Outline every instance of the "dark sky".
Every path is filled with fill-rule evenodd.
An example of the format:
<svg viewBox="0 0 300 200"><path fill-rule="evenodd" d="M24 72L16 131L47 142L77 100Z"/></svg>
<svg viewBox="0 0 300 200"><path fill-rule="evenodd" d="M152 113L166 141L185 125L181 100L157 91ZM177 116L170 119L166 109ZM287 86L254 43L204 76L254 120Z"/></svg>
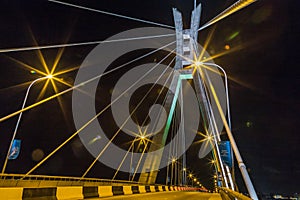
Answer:
<svg viewBox="0 0 300 200"><path fill-rule="evenodd" d="M300 110L298 89L300 76L298 67L299 53L298 46L299 24L298 16L299 2L295 0L260 0L246 8L224 19L215 26L209 27L199 33L199 43L203 45L210 31L215 28L213 36L208 48L209 53L214 54L224 51L224 46L229 44L231 48L242 47L213 61L224 67L231 79L229 83L233 129L233 133L257 191L261 192L300 193L299 181L300 177L299 134L297 128ZM117 33L133 28L150 26L140 22L136 22L56 4L44 0L12 1L1 0L0 17L0 49L35 46L34 39L38 45L84 42L103 40ZM46 154L74 132L71 107L71 93L61 97L65 112L61 112L58 100L53 100L24 113L17 138L22 139L22 152L17 160L8 163L7 173L25 173L37 162L32 159L34 150L40 149ZM1 101L0 118L20 109L28 85L16 86L40 77L20 64L20 61L35 68L44 71L36 50L25 52L0 53L0 89ZM165 24L173 25L171 7L176 7L183 13L185 25L189 24L189 16L193 6L193 1L179 0L124 1L112 0L91 1L67 1L72 3ZM34 173L73 176L80 176L93 160L77 138ZM78 67L94 46L90 46L70 47L65 49L58 66L57 71ZM0 161L3 162L17 118L14 117L0 123ZM202 1L202 25L233 3L233 0L221 1ZM52 66L59 49L41 50L48 65ZM29 94L28 105L35 102L44 84L36 84ZM113 171L100 175L98 170L105 167L98 163L90 173L96 177L109 178L113 177ZM76 75L76 70L59 76L72 85ZM55 91L50 86L43 97L51 96ZM67 88L67 86L57 83L59 92ZM202 167L191 164L191 168L195 171ZM234 33L238 33L235 38L230 38ZM42 155L36 151L35 156ZM87 162L82 162L83 157Z"/></svg>

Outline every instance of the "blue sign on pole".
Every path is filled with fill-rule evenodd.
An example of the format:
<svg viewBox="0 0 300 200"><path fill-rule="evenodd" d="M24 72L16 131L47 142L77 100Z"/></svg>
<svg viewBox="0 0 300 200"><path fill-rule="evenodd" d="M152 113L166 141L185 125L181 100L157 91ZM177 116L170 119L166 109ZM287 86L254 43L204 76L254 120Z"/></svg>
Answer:
<svg viewBox="0 0 300 200"><path fill-rule="evenodd" d="M229 167L232 167L232 155L231 146L229 141L221 141L219 144L219 148L221 156L222 161Z"/></svg>
<svg viewBox="0 0 300 200"><path fill-rule="evenodd" d="M19 140L15 139L13 142L13 143L10 150L8 158L9 160L13 160L17 158L20 152L21 144L21 140Z"/></svg>

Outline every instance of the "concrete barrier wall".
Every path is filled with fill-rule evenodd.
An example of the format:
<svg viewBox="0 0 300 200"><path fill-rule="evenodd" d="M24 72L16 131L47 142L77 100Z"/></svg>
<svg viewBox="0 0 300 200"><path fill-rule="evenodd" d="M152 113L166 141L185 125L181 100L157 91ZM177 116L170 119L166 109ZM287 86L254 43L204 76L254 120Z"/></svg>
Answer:
<svg viewBox="0 0 300 200"><path fill-rule="evenodd" d="M156 192L155 186L150 186L150 191L152 192Z"/></svg>
<svg viewBox="0 0 300 200"><path fill-rule="evenodd" d="M103 197L115 196L120 195L126 195L144 193L171 191L192 190L197 188L191 188L172 186L139 186L137 185L133 186L129 186L73 186L51 187L27 188L17 187L13 188L9 187L5 188L0 188L0 200L19 200L24 199L26 200L38 198L44 198L48 200L58 200L79 199Z"/></svg>
<svg viewBox="0 0 300 200"><path fill-rule="evenodd" d="M131 186L132 192L134 194L139 194L140 193L139 188L139 186Z"/></svg>
<svg viewBox="0 0 300 200"><path fill-rule="evenodd" d="M30 200L36 198L43 197L49 200L56 200L56 196L57 188L53 188L53 187L51 188L23 188L23 190L22 199L26 199Z"/></svg>
<svg viewBox="0 0 300 200"><path fill-rule="evenodd" d="M57 191L56 196L58 200L69 199L75 198L78 199L82 199L84 197L83 194L83 187L77 186L73 186L71 187L57 187Z"/></svg>
<svg viewBox="0 0 300 200"><path fill-rule="evenodd" d="M112 188L113 196L120 195L124 195L123 186L112 186Z"/></svg>
<svg viewBox="0 0 300 200"><path fill-rule="evenodd" d="M123 186L123 191L125 195L129 194L133 194L132 186Z"/></svg>
<svg viewBox="0 0 300 200"><path fill-rule="evenodd" d="M86 186L88 187L83 187L83 194L84 198L86 198L99 197L98 191L98 187L94 186Z"/></svg>
<svg viewBox="0 0 300 200"><path fill-rule="evenodd" d="M142 193L146 193L146 189L145 186L138 186L139 188L139 192Z"/></svg>
<svg viewBox="0 0 300 200"><path fill-rule="evenodd" d="M158 186L159 191L161 192L165 191L164 188L164 186Z"/></svg>
<svg viewBox="0 0 300 200"><path fill-rule="evenodd" d="M22 198L23 192L23 188L0 188L0 199L11 200L21 200Z"/></svg>
<svg viewBox="0 0 300 200"><path fill-rule="evenodd" d="M113 186L100 186L99 185L98 190L99 197L106 197L113 196L112 187Z"/></svg>
<svg viewBox="0 0 300 200"><path fill-rule="evenodd" d="M150 191L151 193L150 186L144 186L147 193L150 193Z"/></svg>

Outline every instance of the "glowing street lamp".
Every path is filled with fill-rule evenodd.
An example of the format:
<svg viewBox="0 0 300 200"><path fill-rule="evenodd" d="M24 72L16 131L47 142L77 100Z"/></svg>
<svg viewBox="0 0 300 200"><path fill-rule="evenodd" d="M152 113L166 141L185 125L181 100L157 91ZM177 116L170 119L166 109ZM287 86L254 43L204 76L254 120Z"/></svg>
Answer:
<svg viewBox="0 0 300 200"><path fill-rule="evenodd" d="M143 135L139 137L141 138L139 139L144 140L145 138L145 136Z"/></svg>
<svg viewBox="0 0 300 200"><path fill-rule="evenodd" d="M214 98L216 103L221 117L227 133L232 148L239 166L239 167L247 189L252 199L258 199L254 188L247 170L245 165L243 161L231 131L231 124L230 119L228 91L227 80L227 76L223 68L216 64L212 63L203 63L201 64L210 66L211 65L217 67L223 71L225 78L226 93L227 97L227 101L228 121L227 121L217 97L213 87L211 87L213 95ZM226 175L224 175L225 183L226 185ZM225 170L223 173L225 174ZM228 177L231 178L231 176Z"/></svg>
<svg viewBox="0 0 300 200"><path fill-rule="evenodd" d="M214 63L202 62L199 60L194 61L194 63L197 69L198 68L202 66L211 66L216 67L223 72L225 80L225 86L227 109L227 120L225 119L227 124L229 125L229 129L231 130L231 121L230 112L228 88L228 80L227 75L224 69L220 66ZM225 168L224 168L222 160L220 156L220 154L217 143L218 140L219 143L221 140L220 133L217 132L216 135L217 137L217 142L215 139L216 147L216 149L220 165L224 179L225 185L228 189L228 184L226 176ZM233 177L229 177L230 181L232 178ZM225 123L224 121L223 123ZM213 161L212 163L214 163Z"/></svg>
<svg viewBox="0 0 300 200"><path fill-rule="evenodd" d="M210 135L208 135L207 138L208 141L210 141L214 138Z"/></svg>
<svg viewBox="0 0 300 200"><path fill-rule="evenodd" d="M42 80L48 79L52 79L53 77L53 75L51 74L49 74L45 76L34 80L34 81L31 82L27 89L25 97L23 101L23 102L22 106L21 111L18 118L17 123L14 130L13 136L11 140L10 144L5 160L1 173L4 174L7 164L11 149L16 136L19 124L22 116L23 110L25 106L28 96L30 90L34 83L35 83Z"/></svg>
<svg viewBox="0 0 300 200"><path fill-rule="evenodd" d="M52 74L48 74L47 76L40 78L41 79L47 78L48 79L52 79L53 77L53 75Z"/></svg>
<svg viewBox="0 0 300 200"><path fill-rule="evenodd" d="M229 127L231 128L231 118L230 111L229 98L228 83L228 79L226 71L220 66L214 63L203 62L199 61L195 61L194 64L196 67L200 67L201 65L212 66L216 67L221 70L224 75L225 81L225 87L226 97L227 115Z"/></svg>

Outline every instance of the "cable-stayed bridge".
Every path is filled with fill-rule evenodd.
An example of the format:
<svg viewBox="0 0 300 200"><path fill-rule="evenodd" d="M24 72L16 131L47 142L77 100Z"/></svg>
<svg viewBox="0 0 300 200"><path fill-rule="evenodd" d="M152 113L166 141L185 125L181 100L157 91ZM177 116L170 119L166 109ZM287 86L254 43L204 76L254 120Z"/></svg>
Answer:
<svg viewBox="0 0 300 200"><path fill-rule="evenodd" d="M198 32L256 1L240 0L200 27L201 5L195 3L191 18L190 27L185 30L181 12L174 8L173 12L175 27L158 23L55 0L49 0L49 2L79 9L137 21L164 28L148 28L125 32L107 40L69 44L63 44L2 49L0 53L38 50L95 44L101 44L87 56L80 69L74 84L68 89L51 96L26 107L26 103L31 87L36 83L42 81L51 82L57 80L54 70L48 71L42 77L31 82L26 93L21 110L15 112L1 118L0 123L14 116L19 116L2 170L1 179L0 197L4 199L27 199L36 198L59 199L101 198L118 195L140 194L139 198L144 198L142 193L146 194L147 198L172 198L245 199L249 198L237 192L238 188L235 182L233 166L233 160L236 160L250 197L254 199L258 199L254 188L231 131L227 76L223 68L213 62L214 57L210 56L206 51L207 43L203 47L198 44ZM18 158L20 147L15 139L22 116L24 112L71 91L73 92L73 114L77 131L68 138L42 159L25 174L5 174L9 160ZM79 137L87 149L95 158L85 171L81 177L72 177L33 175L34 171L44 164L74 138ZM97 83L100 79L152 54L161 51L167 52L161 60L150 66L141 65L140 71L132 71L124 78L119 80L126 81L116 86L117 90L111 92L112 102L96 113L94 105ZM204 138L202 147L199 154L202 158L211 153L214 169L214 189L208 190L189 170L186 152L200 129ZM155 49L118 67L99 72L99 66L109 64L109 60L122 53L136 50L136 45L140 45L144 48ZM135 113L157 85L160 85L153 105L161 103L163 107L152 107L148 115L140 122L134 124L132 119ZM109 138L103 135L104 131L95 124L96 119L109 109L113 112L114 119L119 127ZM110 179L85 178L93 167L99 161L115 170L114 176ZM136 106L123 113L122 106L127 106L130 99L130 90L136 88L141 81L143 85L152 84L150 88L146 89L145 95L135 102ZM114 146L114 141L122 131L134 137L125 152ZM128 180L117 180L118 173L128 173ZM98 50L106 49L110 54L101 58ZM121 43L126 45L114 46L114 50L107 47L112 43ZM226 141L220 136L224 128L226 135ZM156 192L167 192L162 195ZM210 195L206 192L217 192ZM164 63L168 63L165 67L161 67ZM175 32L168 30L175 28Z"/></svg>

